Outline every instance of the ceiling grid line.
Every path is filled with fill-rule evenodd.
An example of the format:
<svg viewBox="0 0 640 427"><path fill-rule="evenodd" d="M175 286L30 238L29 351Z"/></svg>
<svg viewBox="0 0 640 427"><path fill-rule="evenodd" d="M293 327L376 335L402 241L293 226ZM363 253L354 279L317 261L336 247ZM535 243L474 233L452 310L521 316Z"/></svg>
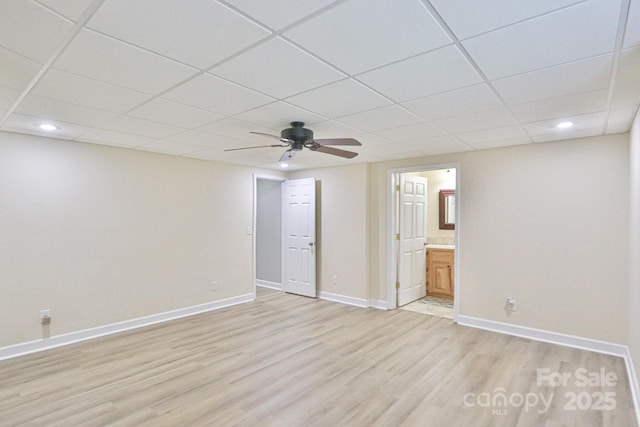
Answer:
<svg viewBox="0 0 640 427"><path fill-rule="evenodd" d="M351 163L439 154L628 132L632 115L640 104L640 0L508 0L496 7L494 0L277 0L267 3L248 0L162 0L77 0L73 2L5 0L0 6L0 130L84 142L274 169L278 168L277 155L267 148L246 152L224 152L228 148L258 145L263 141L251 131L274 134L292 121L305 121L318 138L356 138L362 143ZM344 160L304 150L289 167L299 169L347 164ZM35 126L46 121L56 126L54 133L43 132ZM574 128L558 130L557 123L572 120Z"/></svg>
<svg viewBox="0 0 640 427"><path fill-rule="evenodd" d="M85 24L101 6L105 0L93 0L84 12L81 17L72 27L46 62L41 67L35 76L31 80L8 110L0 122L0 128L3 125L10 115L14 112L49 69L51 66L64 51L72 41ZM43 7L39 4L38 2L38 7Z"/></svg>

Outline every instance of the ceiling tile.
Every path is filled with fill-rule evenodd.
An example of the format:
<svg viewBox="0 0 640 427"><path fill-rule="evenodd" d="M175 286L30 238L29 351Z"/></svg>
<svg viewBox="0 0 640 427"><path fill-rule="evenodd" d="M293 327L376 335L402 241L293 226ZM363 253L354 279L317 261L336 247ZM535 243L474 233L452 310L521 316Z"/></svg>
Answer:
<svg viewBox="0 0 640 427"><path fill-rule="evenodd" d="M397 105L390 106L364 112L342 117L338 121L348 125L367 132L371 132L413 124L421 122L418 118Z"/></svg>
<svg viewBox="0 0 640 427"><path fill-rule="evenodd" d="M129 134L127 133L104 129L94 129L81 136L83 141L88 142L119 147L135 147L150 143L156 139L145 136Z"/></svg>
<svg viewBox="0 0 640 427"><path fill-rule="evenodd" d="M626 125L630 128L635 116L637 110L636 106L632 107L613 109L609 112L608 121L608 126L617 126Z"/></svg>
<svg viewBox="0 0 640 427"><path fill-rule="evenodd" d="M218 135L239 140L255 142L258 145L267 141L264 136L252 134L249 132L259 132L269 134L276 136L280 136L280 130L259 126L254 123L252 123L235 118L227 118L203 126L198 129L200 131L206 131Z"/></svg>
<svg viewBox="0 0 640 427"><path fill-rule="evenodd" d="M221 161L230 161L237 164L243 164L256 165L266 163L273 161L276 162L279 155L277 151L273 152L274 148L260 148L252 150L225 152L224 147L209 148L185 154L186 157L208 160ZM270 153L274 152L273 158Z"/></svg>
<svg viewBox="0 0 640 427"><path fill-rule="evenodd" d="M421 117L428 120L432 120L480 111L498 108L503 105L500 101L486 84L480 84L439 94L404 102L402 105Z"/></svg>
<svg viewBox="0 0 640 427"><path fill-rule="evenodd" d="M459 39L467 38L521 21L576 3L576 0L538 0L534 1L526 0L431 0L431 2Z"/></svg>
<svg viewBox="0 0 640 427"><path fill-rule="evenodd" d="M163 97L188 105L221 114L231 115L273 102L273 98L267 96L219 78L209 74L205 73L179 86L163 95Z"/></svg>
<svg viewBox="0 0 640 427"><path fill-rule="evenodd" d="M184 128L195 128L222 118L225 116L161 98L156 98L138 107L127 113L128 116L140 118L163 123Z"/></svg>
<svg viewBox="0 0 640 427"><path fill-rule="evenodd" d="M351 79L346 79L286 99L286 101L306 109L331 118L338 117L384 106L392 103L383 97L360 83Z"/></svg>
<svg viewBox="0 0 640 427"><path fill-rule="evenodd" d="M602 111L606 109L608 93L607 89L593 91L580 93L539 101L513 106L511 110L519 121L524 122L538 121L580 114Z"/></svg>
<svg viewBox="0 0 640 427"><path fill-rule="evenodd" d="M536 143L547 142L552 142L570 139L583 138L594 136L598 136L602 134L602 127L596 127L594 128L580 129L564 133L544 133L537 135L533 135L532 138Z"/></svg>
<svg viewBox="0 0 640 427"><path fill-rule="evenodd" d="M385 159L399 159L415 157L422 157L426 154L418 149L415 143L411 142L392 142L368 148L366 151L366 155L371 155Z"/></svg>
<svg viewBox="0 0 640 427"><path fill-rule="evenodd" d="M158 94L181 81L195 74L196 70L149 52L90 31L82 30L54 64L55 68L141 92L152 94Z"/></svg>
<svg viewBox="0 0 640 427"><path fill-rule="evenodd" d="M38 72L41 67L38 63L16 54L4 48L0 47L0 84L11 88L21 90L28 85Z"/></svg>
<svg viewBox="0 0 640 427"><path fill-rule="evenodd" d="M482 79L461 53L456 46L449 46L383 67L358 76L357 78L374 89L381 92L396 101L401 102L480 83ZM402 76L401 80L397 76Z"/></svg>
<svg viewBox="0 0 640 427"><path fill-rule="evenodd" d="M77 21L94 0L35 0L39 3L74 21Z"/></svg>
<svg viewBox="0 0 640 427"><path fill-rule="evenodd" d="M13 106L13 105L18 98L20 94L20 92L14 89L10 88L6 86L0 85L0 108L6 111ZM4 117L3 113L0 117L0 121Z"/></svg>
<svg viewBox="0 0 640 427"><path fill-rule="evenodd" d="M48 98L119 113L122 113L149 99L150 95L106 83L54 69L49 69L45 75L38 82L31 93Z"/></svg>
<svg viewBox="0 0 640 427"><path fill-rule="evenodd" d="M204 147L219 147L230 148L236 146L239 141L228 138L197 130L188 130L165 138L165 140Z"/></svg>
<svg viewBox="0 0 640 427"><path fill-rule="evenodd" d="M17 108L16 112L48 120L59 121L92 127L101 125L116 117L115 113L56 100L53 100L29 94Z"/></svg>
<svg viewBox="0 0 640 427"><path fill-rule="evenodd" d="M310 14L334 2L336 0L272 0L265 2L250 0L226 0L231 4L271 28L278 30L297 21Z"/></svg>
<svg viewBox="0 0 640 427"><path fill-rule="evenodd" d="M629 83L621 84L623 83L616 83L613 92L611 104L611 108L617 108L636 105L640 102L640 81Z"/></svg>
<svg viewBox="0 0 640 427"><path fill-rule="evenodd" d="M174 141L164 140L157 140L144 145L137 147L137 149L156 152L161 153L177 155L181 155L197 151L202 150L201 146L187 144Z"/></svg>
<svg viewBox="0 0 640 427"><path fill-rule="evenodd" d="M616 76L616 83L623 83L636 82L640 81L640 47L633 47L635 48L626 49L621 52L619 65Z"/></svg>
<svg viewBox="0 0 640 427"><path fill-rule="evenodd" d="M187 8L183 0L110 0L103 5L89 22L87 26L122 40L196 67L204 69L271 34L249 20L217 2L209 0L190 0Z"/></svg>
<svg viewBox="0 0 640 427"><path fill-rule="evenodd" d="M532 72L508 78L497 80L492 83L503 99L509 104L517 104L543 100L561 96L607 88L610 81L611 67L613 55L604 55L596 57L546 69Z"/></svg>
<svg viewBox="0 0 640 427"><path fill-rule="evenodd" d="M387 158L398 159L402 158L421 157L427 155L434 155L457 152L469 151L473 148L456 139L449 136L438 136L440 137L427 138L415 141L401 142L395 142L383 145L373 147L368 151L372 154Z"/></svg>
<svg viewBox="0 0 640 427"><path fill-rule="evenodd" d="M53 133L48 131L43 131L36 126L44 122L42 118L15 113L10 115L3 125L2 129L8 131L35 135L52 138L67 139L76 139L91 129L81 125L56 121L53 123L60 128Z"/></svg>
<svg viewBox="0 0 640 427"><path fill-rule="evenodd" d="M211 73L263 93L280 99L298 93L344 78L343 74L321 62L294 46L280 38L274 38L210 70Z"/></svg>
<svg viewBox="0 0 640 427"><path fill-rule="evenodd" d="M287 171L297 167L312 168L316 168L332 166L349 165L359 162L360 155L351 159L347 159L319 152L315 152L307 150L303 150L297 154L293 160L288 163L289 165Z"/></svg>
<svg viewBox="0 0 640 427"><path fill-rule="evenodd" d="M353 0L339 5L283 34L287 37L341 69L351 74L362 72L420 53L449 44L451 40L423 5L418 1L370 0Z"/></svg>
<svg viewBox="0 0 640 427"><path fill-rule="evenodd" d="M393 142L401 142L443 135L443 132L427 123L421 123L417 124L378 131L374 134Z"/></svg>
<svg viewBox="0 0 640 427"><path fill-rule="evenodd" d="M621 124L617 125L607 125L607 129L606 133L608 134L612 134L623 133L629 132L630 128L631 127L627 124Z"/></svg>
<svg viewBox="0 0 640 427"><path fill-rule="evenodd" d="M358 138L362 133L362 131L335 121L333 119L319 123L314 123L313 126L314 138Z"/></svg>
<svg viewBox="0 0 640 427"><path fill-rule="evenodd" d="M447 136L440 137L430 138L420 142L420 150L426 155L436 155L460 152L471 151L473 148L466 144L454 138Z"/></svg>
<svg viewBox="0 0 640 427"><path fill-rule="evenodd" d="M504 108L489 110L448 118L435 120L431 123L451 134L456 134L479 130L488 129L494 127L502 127L516 124L516 121L508 110Z"/></svg>
<svg viewBox="0 0 640 427"><path fill-rule="evenodd" d="M640 45L640 1L636 0L631 1L627 20L626 25L626 29L623 43L623 47L628 48L628 47Z"/></svg>
<svg viewBox="0 0 640 427"><path fill-rule="evenodd" d="M46 62L62 42L73 24L39 5L30 1L20 0L1 0L0 5L0 45L15 52L19 52L23 55L40 63Z"/></svg>
<svg viewBox="0 0 640 427"><path fill-rule="evenodd" d="M567 117L562 119L547 120L528 123L524 123L525 130L533 137L541 135L552 135L558 139L566 139L568 135L578 135L583 136L581 131L586 130L597 129L601 132L605 121L606 113L602 112ZM562 121L570 121L574 123L573 127L566 129L559 129L555 126ZM535 138L533 139L537 142L540 140Z"/></svg>
<svg viewBox="0 0 640 427"><path fill-rule="evenodd" d="M483 144L504 140L513 140L519 138L523 138L530 142L530 141L526 133L521 126L517 125L494 128L458 134L455 136L464 142L476 147Z"/></svg>
<svg viewBox="0 0 640 427"><path fill-rule="evenodd" d="M492 139L484 141L479 141L468 144L477 149L484 149L511 146L529 144L533 142L531 138L527 137L516 137L518 138L504 139Z"/></svg>
<svg viewBox="0 0 640 427"><path fill-rule="evenodd" d="M277 102L237 115L241 120L257 124L266 128L277 128L281 129L290 127L290 122L295 121L301 121L306 123L306 125L311 125L326 120L323 117L283 102Z"/></svg>
<svg viewBox="0 0 640 427"><path fill-rule="evenodd" d="M495 79L509 76L585 58L612 52L615 45L620 2L608 0L592 0L542 16L464 41L463 45L488 78Z"/></svg>
<svg viewBox="0 0 640 427"><path fill-rule="evenodd" d="M126 132L126 133L150 137L153 138L164 138L181 132L185 129L165 124L127 116L120 116L101 126L101 128L109 130Z"/></svg>
<svg viewBox="0 0 640 427"><path fill-rule="evenodd" d="M387 144L394 142L383 138L371 133L365 133L354 136L358 141L362 143L362 147L361 150L368 150L369 148Z"/></svg>

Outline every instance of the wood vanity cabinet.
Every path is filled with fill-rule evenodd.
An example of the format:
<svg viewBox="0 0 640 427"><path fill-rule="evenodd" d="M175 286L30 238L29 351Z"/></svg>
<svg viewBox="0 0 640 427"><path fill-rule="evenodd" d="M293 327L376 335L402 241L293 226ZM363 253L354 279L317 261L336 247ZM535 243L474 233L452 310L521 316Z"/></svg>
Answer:
<svg viewBox="0 0 640 427"><path fill-rule="evenodd" d="M427 295L446 297L454 297L454 250L448 249L427 249L426 271L427 289Z"/></svg>

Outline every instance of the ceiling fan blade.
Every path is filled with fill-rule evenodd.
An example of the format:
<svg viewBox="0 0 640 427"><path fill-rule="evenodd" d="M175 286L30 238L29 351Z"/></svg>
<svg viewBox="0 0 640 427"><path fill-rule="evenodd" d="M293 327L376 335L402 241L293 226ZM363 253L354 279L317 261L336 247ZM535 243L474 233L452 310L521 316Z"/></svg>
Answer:
<svg viewBox="0 0 640 427"><path fill-rule="evenodd" d="M290 160L295 156L296 152L295 150L290 149L286 151L285 151L281 157L280 156L279 162L284 162Z"/></svg>
<svg viewBox="0 0 640 427"><path fill-rule="evenodd" d="M257 146L245 147L229 149L225 149L224 151L233 151L242 150L259 148L272 147L285 147L288 145L275 144L273 145L267 145Z"/></svg>
<svg viewBox="0 0 640 427"><path fill-rule="evenodd" d="M361 143L355 139L351 138L331 138L327 139L314 139L315 142L322 146L332 145L351 146L361 146Z"/></svg>
<svg viewBox="0 0 640 427"><path fill-rule="evenodd" d="M277 139L285 143L289 143L293 142L291 140L274 135L260 132L256 132L250 131L249 133L265 136Z"/></svg>
<svg viewBox="0 0 640 427"><path fill-rule="evenodd" d="M310 150L317 151L349 159L356 157L358 153L353 152L335 148L326 146L321 145L317 147L311 147Z"/></svg>

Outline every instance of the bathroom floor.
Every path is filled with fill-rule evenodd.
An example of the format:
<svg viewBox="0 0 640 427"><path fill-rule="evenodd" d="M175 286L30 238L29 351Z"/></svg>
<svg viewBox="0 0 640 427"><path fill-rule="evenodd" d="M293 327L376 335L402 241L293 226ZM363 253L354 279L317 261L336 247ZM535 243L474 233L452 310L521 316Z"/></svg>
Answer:
<svg viewBox="0 0 640 427"><path fill-rule="evenodd" d="M453 319L453 299L431 296L427 296L399 308L403 310L425 314Z"/></svg>

